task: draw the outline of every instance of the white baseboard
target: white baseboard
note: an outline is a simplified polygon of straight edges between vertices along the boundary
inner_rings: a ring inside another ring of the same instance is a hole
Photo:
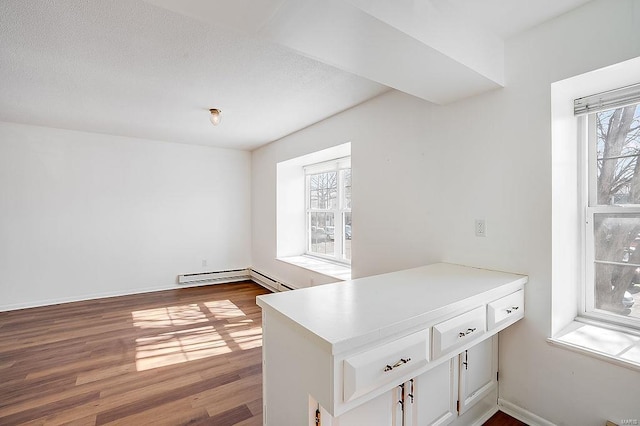
[[[287,284],[276,278],[265,274],[253,268],[249,268],[250,273],[252,281],[273,292],[279,292],[297,289],[298,287]]]
[[[499,398],[498,403],[499,409],[505,413],[531,426],[556,426],[555,424],[533,413],[506,400]]]
[[[230,279],[226,281],[207,282],[201,283],[183,284],[179,285],[173,284],[135,289],[110,292],[95,293],[63,298],[48,299],[16,304],[0,305],[0,312],[54,305],[59,304],[99,299],[114,297],[148,293],[153,292],[203,286],[242,281],[249,281],[249,278],[244,278],[240,279]]]
[[[266,288],[271,291],[284,291],[298,288],[273,279],[249,267],[246,270],[248,275],[224,277],[207,281],[183,283],[178,285],[174,283],[165,285],[127,290],[108,292],[100,292],[60,298],[38,300],[15,304],[0,304],[0,312],[31,308],[45,306],[113,297],[124,296],[176,289],[235,282],[244,281],[252,281]]]

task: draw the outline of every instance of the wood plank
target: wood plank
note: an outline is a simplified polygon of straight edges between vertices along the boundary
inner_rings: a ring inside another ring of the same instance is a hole
[[[234,373],[222,374],[210,379],[200,381],[176,388],[135,402],[123,404],[113,409],[99,413],[96,420],[97,425],[108,423],[114,420],[124,418],[130,415],[147,410],[151,407],[158,406],[192,395],[197,394],[206,390],[213,389],[228,383],[233,383],[239,379],[238,375]]]
[[[233,426],[260,426],[263,424],[262,421],[262,415],[258,415],[260,416],[255,416],[238,423],[237,423]]]
[[[106,424],[110,426],[120,425],[124,426],[137,425],[148,425],[161,426],[205,424],[212,424],[208,413],[203,409],[194,410],[189,403],[188,398],[178,400],[159,406],[153,407],[149,409],[124,418],[118,419]]]
[[[228,386],[218,389],[205,392],[202,395],[198,396],[198,400],[192,403],[193,407],[205,406],[210,416],[214,416],[240,405],[244,405],[247,402],[261,397],[262,393],[261,380],[261,376],[255,376],[250,378],[242,379]]]
[[[246,405],[241,405],[228,410],[211,417],[211,424],[218,425],[233,425],[251,418],[253,416],[251,412]]]
[[[527,426],[526,424],[512,417],[501,411],[498,411],[488,420],[482,426]]]
[[[263,408],[262,399],[260,396],[260,398],[253,400],[246,404],[254,416],[258,415],[261,416],[263,412]]]
[[[96,392],[85,394],[83,394],[59,400],[40,406],[36,406],[7,415],[0,415],[0,421],[4,424],[10,425],[13,424],[20,424],[30,420],[37,419],[56,412],[61,411],[69,407],[81,405],[86,405],[94,402],[99,398],[99,394]]]

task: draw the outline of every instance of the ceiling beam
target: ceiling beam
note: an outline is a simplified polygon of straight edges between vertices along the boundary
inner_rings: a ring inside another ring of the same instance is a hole
[[[258,2],[251,0],[236,0],[232,2],[221,0],[144,0],[150,3],[214,24],[257,36],[292,49],[300,54],[437,104],[444,104],[504,86],[504,47],[501,39],[462,19],[448,3],[441,0],[324,0],[266,0]]]

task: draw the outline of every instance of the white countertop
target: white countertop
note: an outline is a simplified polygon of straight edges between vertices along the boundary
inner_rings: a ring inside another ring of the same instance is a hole
[[[516,290],[527,282],[527,276],[443,263],[439,263],[423,267],[292,291],[259,296],[257,302],[263,309],[273,310],[290,319],[326,347],[331,353],[336,354],[356,347],[375,339],[388,337],[408,328],[422,324],[488,299],[498,298]]]

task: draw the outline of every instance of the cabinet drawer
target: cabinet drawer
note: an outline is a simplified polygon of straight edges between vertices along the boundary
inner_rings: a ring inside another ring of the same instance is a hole
[[[503,297],[488,304],[487,314],[488,328],[490,330],[508,323],[514,322],[524,316],[524,290],[520,290],[507,296]]]
[[[429,330],[424,330],[347,358],[343,362],[344,371],[343,386],[343,398],[345,402],[354,399],[419,368],[423,367],[429,360]]]
[[[433,357],[435,358],[462,346],[468,342],[485,333],[486,329],[486,309],[484,305],[477,308],[438,324],[433,327]]]

